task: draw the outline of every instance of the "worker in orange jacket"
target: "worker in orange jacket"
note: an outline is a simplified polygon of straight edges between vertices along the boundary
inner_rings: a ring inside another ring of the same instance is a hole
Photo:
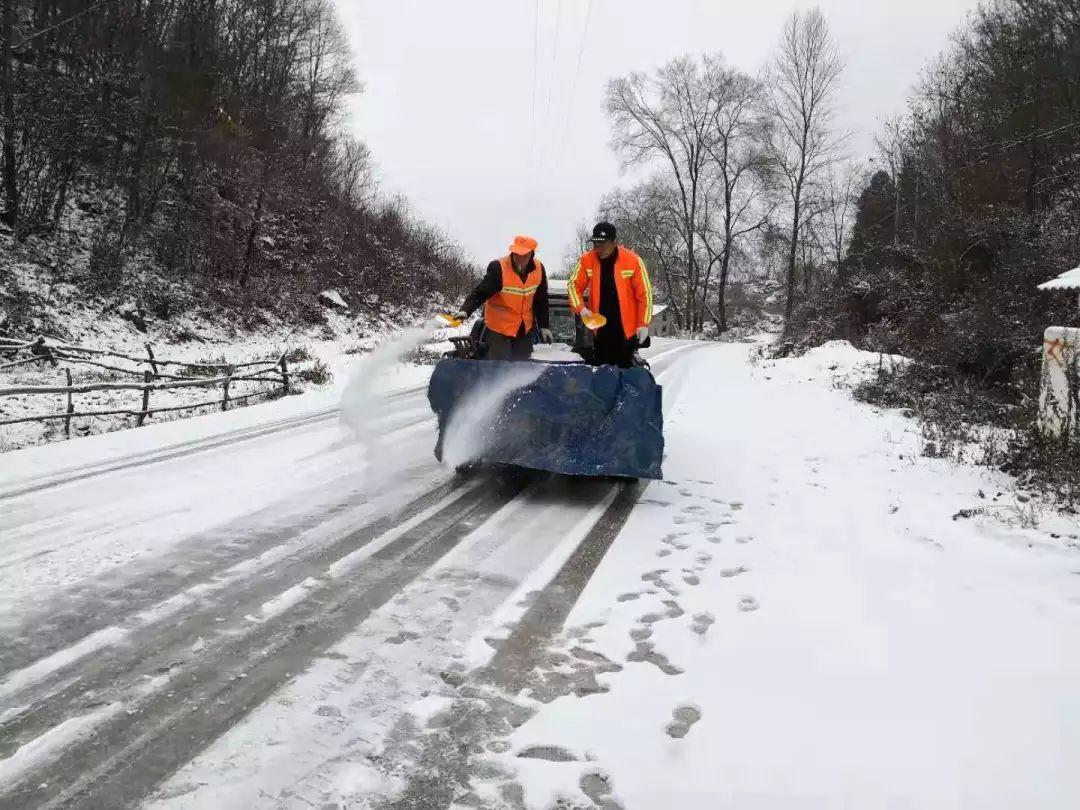
[[[552,343],[552,334],[549,327],[548,287],[546,273],[542,264],[535,256],[537,241],[529,236],[517,236],[510,246],[508,255],[489,264],[484,278],[466,299],[461,309],[454,316],[464,320],[483,304],[489,360],[523,360],[531,357],[533,344],[532,335],[535,327],[544,343]]]
[[[611,223],[601,222],[594,227],[592,237],[593,249],[581,256],[569,280],[568,293],[572,310],[587,323],[595,312],[606,317],[606,323],[595,331],[593,363],[597,365],[610,364],[629,369],[634,363],[634,353],[648,338],[653,309],[652,285],[644,261],[631,250],[616,243],[616,229]],[[584,305],[587,290],[589,307]]]

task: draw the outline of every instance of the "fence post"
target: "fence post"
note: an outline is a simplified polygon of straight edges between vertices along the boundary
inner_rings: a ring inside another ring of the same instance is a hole
[[[228,406],[229,396],[229,389],[234,371],[234,366],[228,366],[227,371],[227,375],[223,387],[223,398],[221,408],[222,411],[226,411]]]
[[[145,344],[149,359],[149,362],[152,368],[155,379],[159,372],[158,367],[155,361],[155,357],[150,342]]]
[[[68,388],[67,396],[66,417],[64,421],[64,430],[66,439],[70,439],[71,421],[71,414],[74,412],[73,397],[72,391],[70,390],[73,385],[73,381],[71,372],[69,368],[65,368],[66,379]]]
[[[283,384],[283,391],[286,396],[290,393],[290,388],[286,355],[283,354],[280,359],[279,364],[282,376]]]
[[[143,389],[142,409],[137,418],[137,426],[141,427],[144,423],[146,416],[148,415],[151,390],[150,385],[152,377],[150,370],[144,370],[144,381],[145,385]]]

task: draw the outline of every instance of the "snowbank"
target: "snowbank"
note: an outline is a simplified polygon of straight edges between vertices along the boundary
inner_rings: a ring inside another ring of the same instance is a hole
[[[809,350],[803,356],[778,359],[765,359],[767,348],[763,345],[758,348],[756,355],[751,355],[751,361],[768,378],[789,382],[808,382],[842,387],[856,385],[871,377],[882,367],[898,367],[907,362],[905,357],[856,349],[846,340],[833,340]]]

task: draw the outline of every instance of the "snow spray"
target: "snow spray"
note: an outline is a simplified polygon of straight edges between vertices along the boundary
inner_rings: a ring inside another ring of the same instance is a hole
[[[374,380],[402,361],[404,357],[430,339],[437,329],[446,326],[434,318],[417,326],[410,327],[376,347],[373,352],[358,362],[343,393],[341,407],[342,419],[358,440],[369,442],[378,432],[372,428],[382,407],[382,398],[375,393]]]
[[[443,460],[446,465],[456,467],[472,461],[482,456],[490,436],[492,423],[498,416],[508,399],[518,390],[536,381],[547,370],[543,363],[501,363],[501,372],[484,386],[476,388],[455,405],[444,430],[443,439]]]

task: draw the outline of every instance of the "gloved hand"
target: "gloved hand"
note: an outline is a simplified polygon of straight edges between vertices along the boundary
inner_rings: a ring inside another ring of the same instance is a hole
[[[553,334],[549,328],[541,328],[540,333],[541,341],[545,344],[553,344]]]
[[[457,320],[466,320],[470,315],[463,310],[460,309],[451,313],[453,318]]]
[[[579,314],[582,320],[585,320],[592,317],[593,313],[587,307],[583,307]]]
[[[646,326],[641,326],[637,328],[635,333],[638,343],[641,344],[649,337],[649,328]]]

